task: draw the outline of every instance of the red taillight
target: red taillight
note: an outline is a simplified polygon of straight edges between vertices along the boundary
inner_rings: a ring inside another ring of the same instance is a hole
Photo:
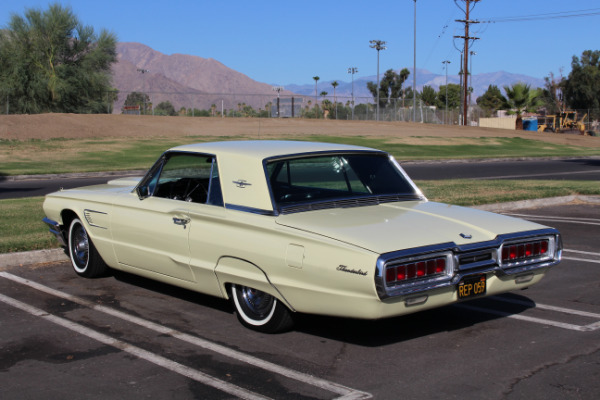
[[[417,278],[427,278],[446,273],[446,257],[439,257],[430,259],[422,260],[415,262],[410,262],[387,267],[385,276],[387,286],[392,286],[401,282]]]
[[[548,251],[549,247],[549,239],[545,239],[531,242],[504,245],[502,252],[502,262],[504,263],[524,261],[545,255]]]

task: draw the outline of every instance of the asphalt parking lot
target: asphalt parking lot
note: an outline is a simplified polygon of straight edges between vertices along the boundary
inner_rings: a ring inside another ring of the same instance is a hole
[[[77,277],[66,262],[0,269],[0,399],[126,398],[215,399],[245,398],[326,399],[470,398],[485,399],[600,399],[600,204],[574,204],[506,212],[560,229],[565,247],[563,262],[552,270],[541,283],[527,290],[382,321],[363,321],[300,315],[296,331],[271,336],[246,330],[238,323],[228,302],[120,273],[107,278],[88,280]]]

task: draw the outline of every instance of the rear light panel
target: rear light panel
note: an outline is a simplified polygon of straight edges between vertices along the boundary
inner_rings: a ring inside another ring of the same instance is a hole
[[[403,260],[398,260],[385,266],[385,283],[386,287],[391,288],[406,285],[417,284],[434,280],[444,279],[452,275],[453,267],[452,255],[448,253],[444,253],[418,258],[411,258]]]
[[[533,240],[503,244],[500,250],[502,266],[510,267],[528,264],[551,258],[554,256],[554,239],[546,237]]]

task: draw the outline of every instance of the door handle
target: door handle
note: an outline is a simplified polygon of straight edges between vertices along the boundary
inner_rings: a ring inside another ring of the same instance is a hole
[[[173,217],[173,222],[174,224],[183,226],[187,225],[190,221],[190,219],[188,218],[183,218]]]

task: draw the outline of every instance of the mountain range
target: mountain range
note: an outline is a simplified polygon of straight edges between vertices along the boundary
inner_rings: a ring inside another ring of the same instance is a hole
[[[120,113],[127,94],[133,91],[144,92],[150,95],[152,103],[156,105],[163,101],[170,101],[178,111],[181,107],[203,109],[209,109],[213,104],[218,108],[232,109],[244,104],[249,105],[256,109],[264,108],[267,103],[278,97],[273,84],[258,82],[240,72],[231,69],[214,59],[182,54],[166,55],[139,43],[118,43],[117,48],[117,62],[112,66],[113,86],[119,90],[120,94],[114,108],[116,113]],[[474,98],[483,94],[490,84],[500,87],[522,81],[534,87],[543,87],[545,80],[528,76],[500,71],[492,73],[477,74],[473,75]],[[307,84],[288,84],[278,93],[283,97],[295,96],[311,100],[315,94],[315,82]],[[438,75],[423,69],[417,69],[417,89],[421,90],[423,86],[427,85],[437,89],[446,83],[446,75]],[[367,81],[377,81],[377,76],[373,75],[354,79],[354,95],[357,103],[369,101],[372,97],[366,86]],[[352,91],[352,82],[339,80],[335,92],[338,101],[344,101],[350,98]],[[317,92],[326,91],[332,98],[333,92],[332,81],[317,81]],[[460,76],[448,74],[447,79],[448,83],[460,83]],[[412,67],[411,73],[405,85],[412,86]]]

